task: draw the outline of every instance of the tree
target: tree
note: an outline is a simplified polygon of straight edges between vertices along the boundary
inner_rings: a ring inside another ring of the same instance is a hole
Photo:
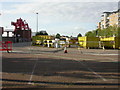
[[[102,29],[98,29],[91,31],[87,32],[85,35],[85,36],[92,37],[100,36],[105,37],[111,37],[116,36],[117,38],[120,34],[120,27],[119,27],[115,25],[114,26],[110,26],[107,28]]]
[[[57,33],[56,36],[56,38],[60,39],[60,37],[61,37],[59,33]]]
[[[78,37],[82,37],[82,34],[79,33],[77,36]]]
[[[45,31],[40,31],[35,34],[37,35],[47,35],[49,34]]]
[[[90,37],[96,37],[96,30],[92,30],[94,31],[88,31],[85,35],[85,36]]]
[[[108,26],[110,27],[100,30],[99,31],[99,36],[103,36],[107,37],[118,36],[118,33],[119,29],[118,31],[119,27],[115,26]]]

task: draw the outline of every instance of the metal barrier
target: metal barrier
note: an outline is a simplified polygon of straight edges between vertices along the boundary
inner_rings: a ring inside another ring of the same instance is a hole
[[[10,41],[0,41],[0,51],[7,51],[9,54],[9,51],[12,51],[12,42]]]

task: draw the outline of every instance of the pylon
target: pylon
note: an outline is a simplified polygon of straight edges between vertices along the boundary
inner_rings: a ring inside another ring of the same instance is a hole
[[[67,47],[64,48],[64,53],[67,53]]]

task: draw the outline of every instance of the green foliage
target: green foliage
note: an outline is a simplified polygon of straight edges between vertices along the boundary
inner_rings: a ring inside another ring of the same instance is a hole
[[[120,37],[120,27],[118,27],[117,36]]]
[[[61,37],[59,33],[57,33],[56,36],[56,38],[60,39],[60,37]]]
[[[91,31],[89,31],[84,35],[90,37],[103,36],[101,37],[105,36],[103,37],[109,37],[116,36],[116,37],[120,36],[120,27],[114,26],[110,26],[110,27],[103,29],[98,29]]]
[[[49,34],[45,31],[40,31],[36,33],[36,37],[38,35],[47,35]]]
[[[96,37],[96,30],[92,30],[94,31],[90,31],[85,34],[85,36],[92,37]]]
[[[80,33],[76,36],[78,37],[82,37],[82,34]]]

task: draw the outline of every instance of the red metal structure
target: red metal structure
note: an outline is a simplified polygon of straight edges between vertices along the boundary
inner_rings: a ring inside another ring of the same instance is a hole
[[[0,41],[0,51],[7,51],[9,54],[9,51],[12,51],[12,42],[10,41]]]
[[[11,25],[15,26],[14,32],[15,38],[16,36],[18,43],[20,38],[22,41],[31,41],[31,27],[30,29],[28,24],[24,19],[24,21],[20,18],[19,20],[18,18],[16,22],[11,22]]]
[[[29,27],[28,23],[24,20],[24,22],[21,18],[16,20],[18,21],[16,22],[11,22],[11,24],[15,26],[14,32],[16,32],[18,30],[31,30]]]

